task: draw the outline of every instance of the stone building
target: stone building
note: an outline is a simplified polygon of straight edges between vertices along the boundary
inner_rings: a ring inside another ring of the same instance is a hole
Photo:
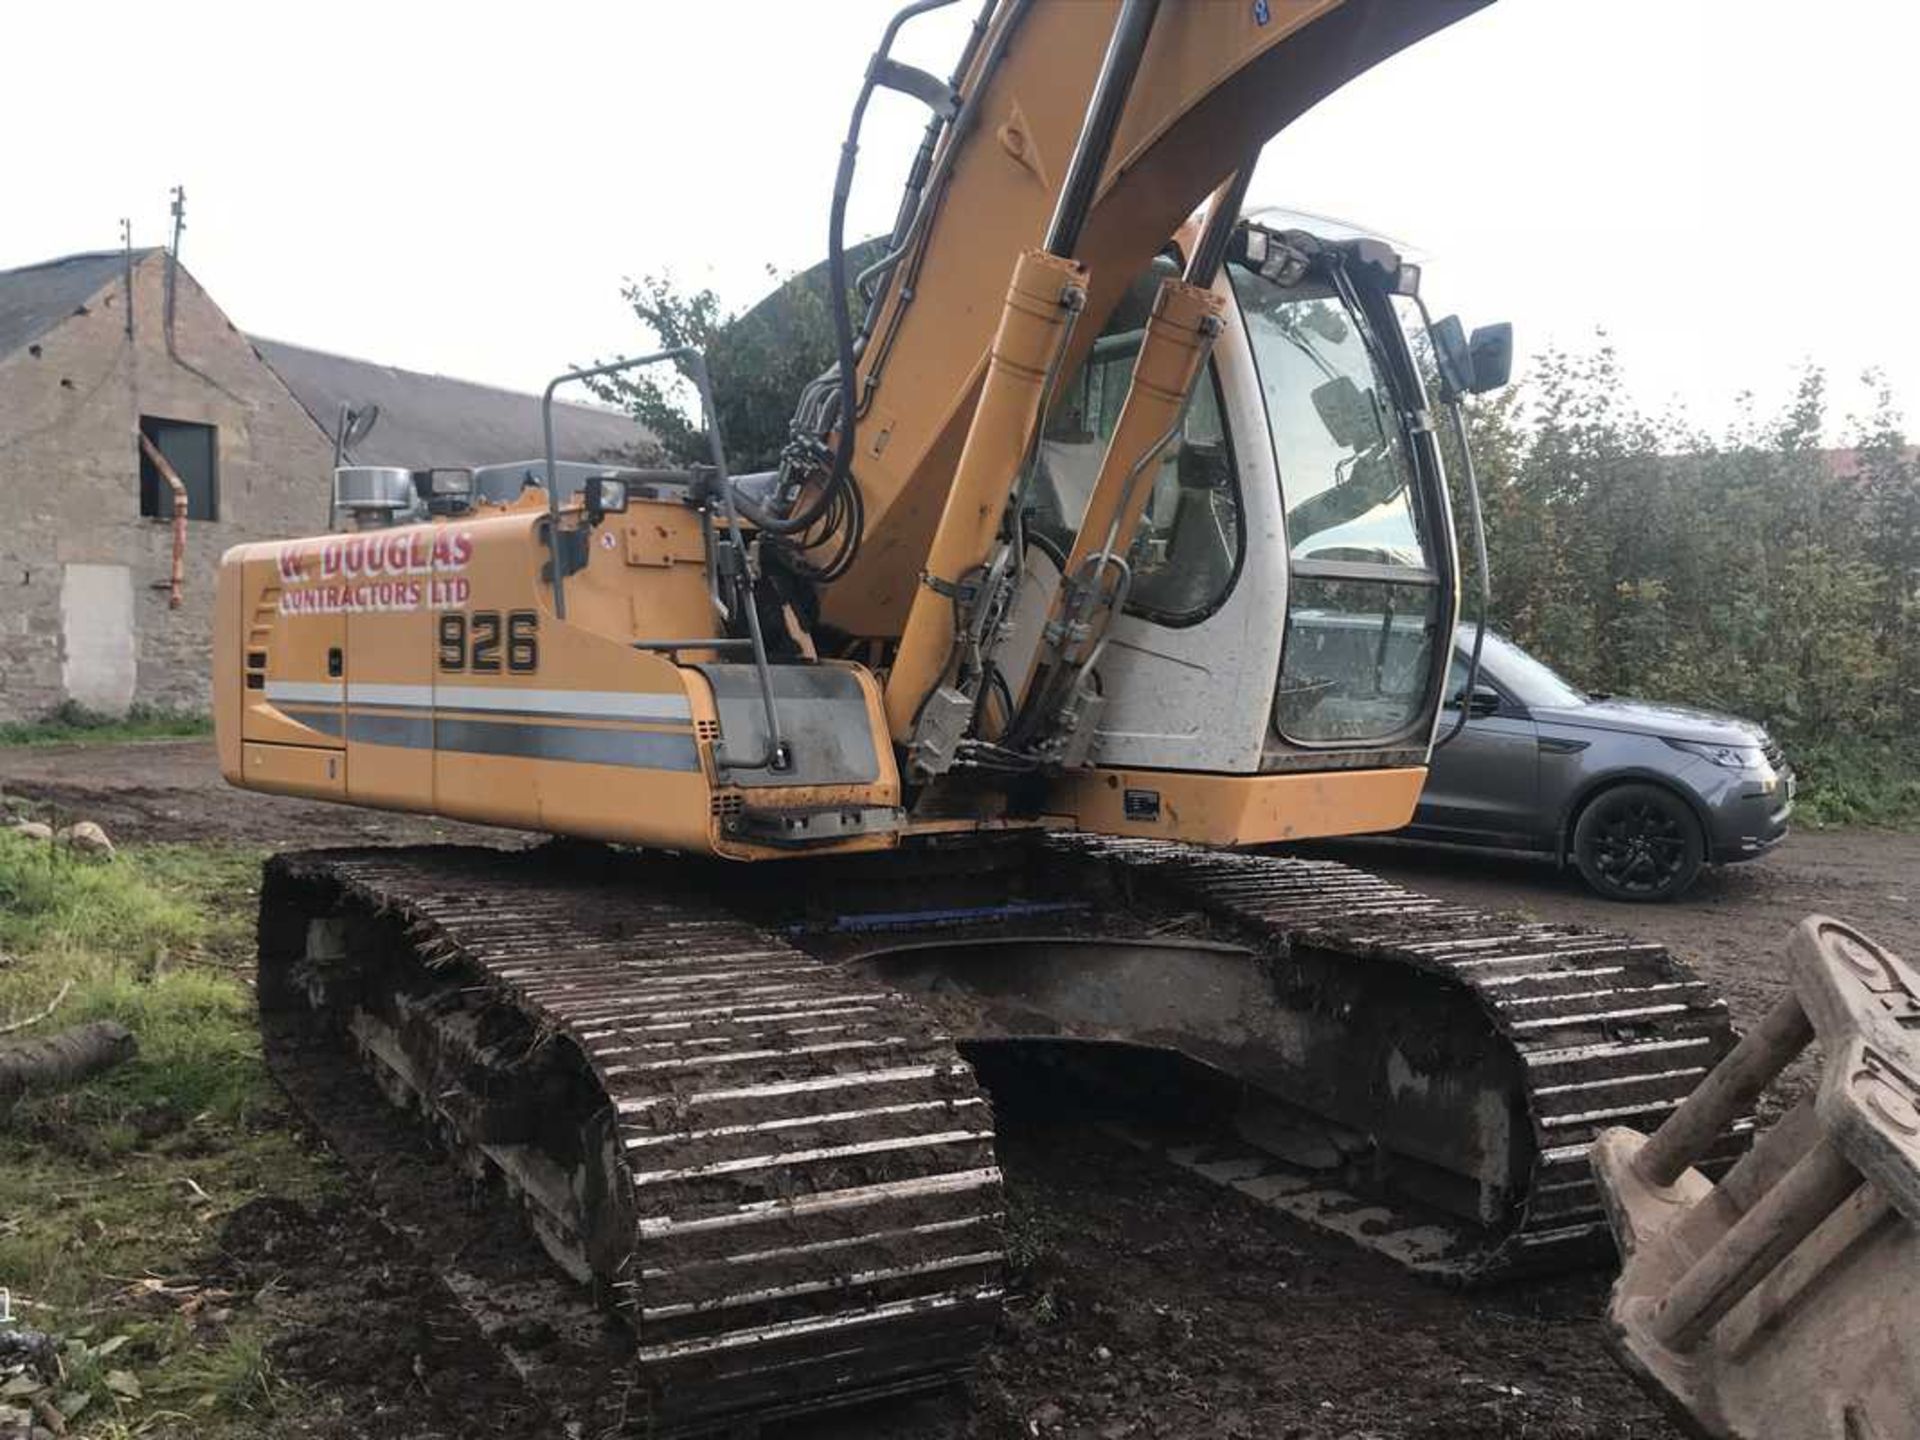
[[[340,402],[381,404],[381,418],[354,457],[363,463],[458,464],[531,458],[541,452],[536,398],[248,338],[164,250],[82,254],[0,273],[0,722],[35,718],[70,702],[98,712],[121,713],[134,703],[198,711],[208,704],[213,582],[219,556],[234,543],[312,533],[326,524],[333,427]],[[570,405],[557,428],[565,457],[596,462],[622,458],[647,444],[645,433],[623,415]],[[141,445],[142,435],[167,459],[188,492],[181,604],[171,606],[173,489]]]

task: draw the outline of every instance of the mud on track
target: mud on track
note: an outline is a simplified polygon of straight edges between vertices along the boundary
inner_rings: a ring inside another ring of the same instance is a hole
[[[851,1412],[775,1431],[791,1440],[979,1440],[1001,1436],[1150,1437],[1530,1437],[1535,1440],[1677,1436],[1605,1356],[1594,1319],[1605,1300],[1604,1275],[1462,1295],[1436,1288],[1106,1140],[1075,1115],[1025,1103],[1002,1107],[1000,1153],[1010,1188],[1019,1297],[967,1392]],[[269,1198],[236,1211],[209,1269],[286,1287],[281,1367],[323,1398],[315,1414],[276,1422],[276,1434],[420,1437],[553,1433],[428,1273],[367,1204],[316,1213]],[[1661,939],[1726,992],[1738,1021],[1749,1024],[1780,990],[1786,931],[1811,909],[1841,915],[1906,955],[1920,954],[1920,836],[1848,831],[1797,835],[1765,861],[1710,874],[1678,906],[1614,907],[1586,896],[1572,879],[1520,862],[1353,845],[1324,851],[1433,894]],[[102,822],[117,839],[228,841],[274,846],[514,838],[495,832],[230,791],[220,784],[207,741],[104,748],[0,750],[0,786]]]

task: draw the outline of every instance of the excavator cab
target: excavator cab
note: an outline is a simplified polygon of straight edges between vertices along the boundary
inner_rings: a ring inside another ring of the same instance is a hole
[[[1149,492],[1127,556],[1132,582],[1099,666],[1106,701],[1093,751],[1099,764],[1251,775],[1326,769],[1330,763],[1387,767],[1423,765],[1438,710],[1445,641],[1455,608],[1452,518],[1425,391],[1394,305],[1418,275],[1379,241],[1325,242],[1279,216],[1240,227],[1216,287],[1226,302],[1224,327],[1172,439],[1140,482]],[[1175,262],[1165,255],[1127,292],[1049,413],[1027,509],[1027,536],[1057,567],[1078,526],[1128,388],[1149,305]]]

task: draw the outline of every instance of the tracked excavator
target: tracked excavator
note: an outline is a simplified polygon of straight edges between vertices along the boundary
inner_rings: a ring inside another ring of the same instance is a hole
[[[622,1321],[624,1413],[656,1434],[695,1433],[942,1383],[964,1368],[995,1321],[1004,1282],[1001,1185],[982,1070],[1015,1051],[1124,1093],[1142,1056],[1172,1057],[1231,1098],[1231,1141],[1166,1149],[1170,1158],[1427,1272],[1465,1281],[1560,1268],[1606,1253],[1608,1221],[1586,1152],[1602,1125],[1657,1126],[1734,1045],[1724,1004],[1657,945],[1489,915],[1415,895],[1338,863],[1261,852],[1267,843],[1390,829],[1407,822],[1445,719],[1460,584],[1441,438],[1465,393],[1505,382],[1507,334],[1424,320],[1417,266],[1382,239],[1241,207],[1262,144],[1344,81],[1476,8],[1475,0],[991,0],[946,80],[894,58],[900,28],[944,0],[918,0],[895,17],[864,75],[832,199],[827,273],[838,360],[799,396],[775,470],[731,474],[703,355],[684,349],[561,376],[547,389],[545,457],[473,470],[337,469],[333,533],[231,550],[219,571],[215,678],[220,763],[234,785],[602,843],[287,853],[268,862],[260,923],[260,1002],[274,1050],[359,1064],[505,1197],[567,1278]],[[680,469],[561,464],[552,431],[557,388],[643,365],[676,366],[702,405],[708,453]],[[883,91],[930,111],[891,232],[857,275],[842,234],[863,116]],[[1688,1174],[1713,1177],[1746,1148],[1751,1121],[1737,1103],[1692,1126]],[[1438,371],[1425,382],[1409,337],[1425,331]]]

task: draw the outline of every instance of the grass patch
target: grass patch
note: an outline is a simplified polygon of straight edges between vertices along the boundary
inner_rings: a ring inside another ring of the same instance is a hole
[[[201,737],[212,733],[211,717],[201,713],[136,704],[123,716],[108,716],[68,702],[37,721],[0,724],[0,746],[72,744],[109,744],[143,740]]]
[[[1811,826],[1865,825],[1920,830],[1920,741],[1851,738],[1796,743],[1790,751],[1801,785],[1795,818]]]
[[[250,996],[239,977],[250,965],[252,912],[260,855],[240,848],[134,847],[113,863],[98,863],[45,843],[0,833],[0,948],[15,960],[0,970],[0,1015],[29,1015],[70,983],[68,998],[45,1028],[98,1019],[118,1020],[134,1032],[140,1044],[139,1058],[72,1092],[23,1100],[15,1121],[31,1125],[52,1109],[64,1123],[110,1127],[159,1109],[190,1115],[210,1110],[220,1121],[238,1121],[256,1099],[261,1078]]]
[[[269,1416],[279,1408],[282,1387],[274,1370],[264,1337],[256,1327],[239,1327],[220,1344],[183,1357],[158,1388],[160,1397],[208,1410],[218,1410],[237,1415]]]
[[[71,981],[68,997],[54,1016],[9,1041],[101,1017],[120,1020],[139,1038],[138,1056],[78,1087],[26,1097],[0,1115],[0,1282],[12,1292],[15,1322],[56,1336],[65,1373],[55,1393],[83,1432],[132,1434],[183,1423],[182,1434],[256,1433],[284,1386],[271,1371],[264,1327],[242,1297],[193,1306],[197,1277],[226,1214],[266,1193],[315,1203],[339,1192],[339,1172],[292,1131],[261,1059],[250,990],[253,915],[262,853],[239,846],[129,846],[112,862],[94,862],[47,844],[0,832],[0,1021],[35,1012]]]

